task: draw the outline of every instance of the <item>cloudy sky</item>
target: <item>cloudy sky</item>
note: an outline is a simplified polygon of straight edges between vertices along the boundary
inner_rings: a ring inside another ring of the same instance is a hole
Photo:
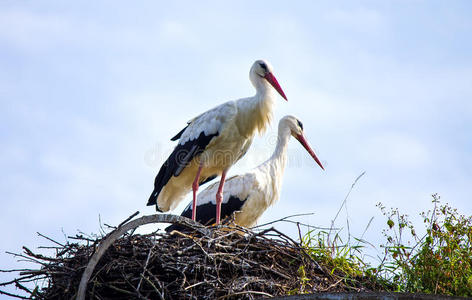
[[[310,225],[329,226],[355,177],[366,171],[350,195],[347,205],[352,234],[360,237],[371,216],[375,218],[365,237],[377,245],[380,241],[384,220],[374,204],[381,202],[416,217],[419,211],[430,208],[431,193],[440,193],[442,200],[471,216],[472,169],[472,4],[468,1],[301,1],[287,5],[285,1],[197,1],[141,1],[132,5],[124,1],[78,2],[5,0],[0,3],[0,191],[2,202],[0,225],[2,240],[0,248],[0,269],[25,266],[3,252],[20,252],[23,245],[33,248],[49,244],[35,235],[38,231],[61,241],[79,231],[99,233],[100,223],[117,224],[137,210],[144,214],[154,214],[154,208],[144,206],[152,189],[155,174],[174,145],[169,139],[183,127],[188,119],[225,101],[253,95],[254,91],[248,79],[248,70],[255,59],[264,58],[271,62],[279,82],[288,96],[289,103],[279,97],[274,122],[266,135],[258,138],[244,159],[231,169],[231,174],[241,173],[258,165],[272,153],[277,119],[292,113],[303,121],[306,134],[326,168],[323,172],[296,141],[291,141],[281,200],[263,216],[261,223],[293,214],[310,212],[315,214],[297,219]],[[295,235],[297,230],[290,225],[278,225],[287,233]],[[338,219],[338,226],[345,226],[347,217],[344,210]],[[10,277],[0,274],[0,281]]]

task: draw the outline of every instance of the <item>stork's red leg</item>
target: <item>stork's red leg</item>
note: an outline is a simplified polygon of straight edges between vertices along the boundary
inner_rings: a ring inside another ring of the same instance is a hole
[[[216,196],[216,223],[217,225],[220,223],[221,211],[221,207],[223,196],[223,189],[225,181],[226,174],[227,170],[224,170],[222,173],[218,190]]]
[[[192,220],[195,221],[196,221],[196,215],[197,193],[199,186],[199,181],[200,175],[203,165],[204,164],[200,163],[196,176],[192,185],[193,195],[192,214]]]

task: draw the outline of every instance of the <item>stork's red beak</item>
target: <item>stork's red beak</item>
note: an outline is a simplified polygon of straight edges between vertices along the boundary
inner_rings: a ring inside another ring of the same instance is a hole
[[[307,141],[303,135],[304,134],[301,134],[296,136],[297,139],[309,153],[321,168],[324,170],[324,168],[314,152],[309,145]]]
[[[268,72],[264,77],[274,88],[287,102],[288,100],[285,94],[279,84],[274,75],[270,72]]]

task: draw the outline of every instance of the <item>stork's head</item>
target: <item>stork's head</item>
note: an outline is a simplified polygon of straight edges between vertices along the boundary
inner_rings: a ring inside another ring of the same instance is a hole
[[[310,146],[304,135],[304,130],[302,122],[295,117],[293,116],[288,115],[286,116],[280,120],[279,127],[279,131],[281,126],[286,126],[290,129],[291,133],[292,136],[296,138],[313,158],[322,169],[324,170],[324,168],[314,152]]]
[[[258,89],[259,85],[258,83],[265,81],[269,83],[284,99],[288,101],[286,96],[273,74],[272,67],[266,60],[262,60],[255,61],[250,70],[250,79],[254,86]]]

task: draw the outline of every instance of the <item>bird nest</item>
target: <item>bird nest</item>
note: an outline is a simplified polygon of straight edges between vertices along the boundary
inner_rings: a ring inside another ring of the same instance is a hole
[[[17,278],[0,286],[14,285],[28,294],[24,296],[16,295],[17,298],[34,299],[204,299],[246,299],[325,291],[366,291],[373,290],[369,280],[360,278],[348,280],[340,280],[343,276],[321,266],[311,257],[301,245],[274,228],[270,228],[257,232],[242,228],[223,226],[216,228],[205,228],[181,217],[168,215],[153,215],[125,222],[108,234],[100,238],[91,238],[80,235],[71,238],[72,241],[62,244],[49,239],[54,244],[55,253],[52,257],[35,253],[24,247],[24,254],[14,254],[38,264],[38,269],[22,270]],[[188,232],[155,233],[143,235],[134,233],[135,228],[144,224],[164,221],[178,221],[189,228]],[[31,290],[31,282],[43,282]]]

